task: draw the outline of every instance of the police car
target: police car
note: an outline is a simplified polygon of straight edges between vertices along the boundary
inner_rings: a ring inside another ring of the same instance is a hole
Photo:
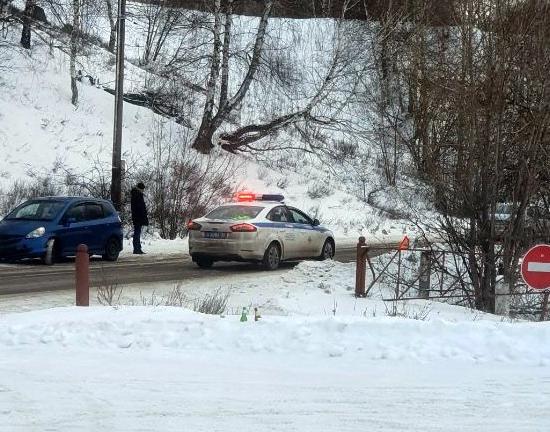
[[[189,249],[192,259],[199,267],[208,268],[216,261],[242,261],[259,262],[267,270],[277,269],[281,261],[312,258],[323,259],[331,259],[335,252],[335,240],[332,232],[321,226],[317,219],[312,219],[303,212],[293,207],[285,206],[283,195],[259,195],[251,193],[239,193],[235,202],[222,205],[201,218],[189,221],[187,226],[189,233]]]

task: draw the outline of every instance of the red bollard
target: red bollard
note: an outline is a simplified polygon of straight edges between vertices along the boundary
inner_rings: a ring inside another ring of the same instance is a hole
[[[78,245],[75,263],[76,276],[76,306],[89,306],[89,260],[88,247],[84,244]]]
[[[357,245],[356,268],[356,274],[355,297],[366,297],[366,289],[365,285],[366,279],[366,254],[367,250],[366,245],[366,241],[365,237],[361,236]]]

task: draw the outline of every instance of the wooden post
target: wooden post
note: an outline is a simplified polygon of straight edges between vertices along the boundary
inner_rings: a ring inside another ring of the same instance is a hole
[[[419,297],[423,298],[428,299],[430,294],[431,276],[431,255],[430,251],[422,251],[421,253],[419,269]]]
[[[544,293],[542,305],[542,311],[540,321],[546,321],[548,314],[548,308],[550,293],[550,291],[546,290]]]
[[[89,260],[88,247],[81,243],[77,248],[75,264],[76,294],[76,306],[89,306]]]
[[[356,263],[356,274],[355,297],[366,297],[366,288],[365,284],[366,280],[366,239],[362,235],[359,239],[357,246]]]
[[[402,251],[401,246],[398,251],[398,262],[397,277],[397,281],[395,291],[395,298],[397,301],[400,297],[400,281],[401,275],[402,255]]]
[[[495,288],[495,315],[510,316],[510,300],[511,302],[509,287],[509,283],[503,275],[497,276]]]

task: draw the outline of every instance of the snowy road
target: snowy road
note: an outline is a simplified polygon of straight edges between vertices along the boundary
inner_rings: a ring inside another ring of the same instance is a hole
[[[550,370],[542,368],[529,369],[504,366],[474,365],[449,362],[437,365],[405,364],[388,361],[357,364],[334,359],[313,360],[275,356],[270,358],[246,355],[216,358],[193,353],[178,355],[166,353],[141,356],[119,353],[90,357],[87,352],[53,353],[34,349],[18,351],[17,356],[0,359],[2,378],[0,386],[0,420],[5,432],[58,431],[242,431],[369,431],[546,432],[550,423]]]
[[[202,278],[206,277],[211,278],[228,276],[237,273],[256,273],[261,271],[256,265],[235,263],[218,263],[211,269],[207,271],[201,270],[193,263],[188,255],[180,254],[172,254],[167,256],[123,257],[116,263],[106,263],[98,259],[91,262],[91,285],[96,286],[105,281],[122,285],[152,282],[164,282]],[[74,262],[69,262],[47,267],[38,262],[26,264],[0,264],[0,294],[13,294],[31,292],[74,289]],[[345,247],[338,250],[335,259],[344,262],[355,260],[355,248]],[[283,264],[283,268],[292,268],[292,264]],[[376,256],[376,250],[371,254]]]

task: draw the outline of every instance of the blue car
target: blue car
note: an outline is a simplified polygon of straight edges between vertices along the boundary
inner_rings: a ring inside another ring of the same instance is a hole
[[[111,202],[99,199],[76,197],[45,197],[30,200],[20,205],[7,215],[0,223],[0,260],[8,260],[12,261],[30,258],[42,258],[46,264],[50,265],[61,258],[75,255],[77,246],[81,244],[87,244],[90,255],[102,255],[106,261],[116,261],[122,248],[123,242],[122,224],[119,216]]]

